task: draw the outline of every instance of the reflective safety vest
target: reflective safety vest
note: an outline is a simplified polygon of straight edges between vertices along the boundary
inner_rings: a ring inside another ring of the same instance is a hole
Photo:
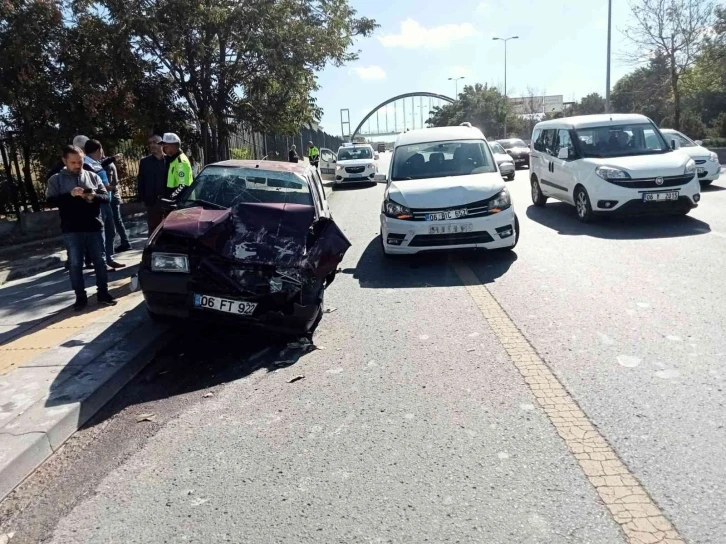
[[[313,146],[312,147],[308,149],[308,158],[311,159],[315,158],[319,156],[319,151],[317,147]]]
[[[193,178],[191,163],[186,155],[182,152],[170,162],[167,175],[167,190],[171,195],[172,198],[176,197],[183,189],[184,187],[192,184]]]

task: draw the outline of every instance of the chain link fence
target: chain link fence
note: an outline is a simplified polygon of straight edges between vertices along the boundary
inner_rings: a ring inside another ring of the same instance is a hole
[[[45,209],[45,198],[48,174],[53,166],[46,166],[40,159],[31,159],[27,165],[24,156],[12,135],[0,133],[0,218],[15,219],[20,212],[32,212],[31,185],[41,209]],[[274,160],[287,161],[289,151],[292,145],[296,145],[299,157],[305,155],[308,142],[312,141],[318,149],[327,148],[336,151],[343,142],[341,138],[328,134],[323,131],[305,128],[297,135],[265,134],[239,129],[229,137],[226,156],[231,159]],[[129,140],[103,147],[107,155],[122,153],[125,159],[117,163],[119,178],[119,192],[123,202],[132,202],[138,200],[137,181],[140,159],[148,153],[145,147]],[[196,175],[205,164],[204,154],[201,148],[195,144],[184,148],[193,165]]]

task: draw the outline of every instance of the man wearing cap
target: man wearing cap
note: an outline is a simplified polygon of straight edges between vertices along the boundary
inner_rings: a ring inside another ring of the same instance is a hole
[[[162,145],[168,167],[166,189],[167,197],[173,199],[177,198],[184,188],[192,184],[192,169],[191,164],[188,158],[181,150],[181,141],[178,135],[174,133],[164,133],[162,140]]]

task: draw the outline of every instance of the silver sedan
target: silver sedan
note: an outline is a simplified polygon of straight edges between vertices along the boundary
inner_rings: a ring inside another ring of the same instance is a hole
[[[488,142],[491,149],[502,176],[505,180],[510,181],[514,180],[515,176],[515,165],[511,156],[507,154],[499,142]]]

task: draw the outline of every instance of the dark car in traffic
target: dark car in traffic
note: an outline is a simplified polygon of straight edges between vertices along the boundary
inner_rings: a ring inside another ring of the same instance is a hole
[[[307,163],[231,160],[208,165],[182,194],[162,224],[152,235],[144,251],[139,277],[139,283],[150,315],[158,321],[173,318],[194,318],[244,326],[257,326],[284,333],[304,334],[312,331],[322,317],[324,290],[334,280],[337,267],[351,243],[332,220],[319,172]]]
[[[530,150],[528,145],[523,140],[516,138],[510,138],[508,139],[501,139],[497,141],[512,158],[516,169],[520,169],[523,167],[529,167],[530,161]]]

